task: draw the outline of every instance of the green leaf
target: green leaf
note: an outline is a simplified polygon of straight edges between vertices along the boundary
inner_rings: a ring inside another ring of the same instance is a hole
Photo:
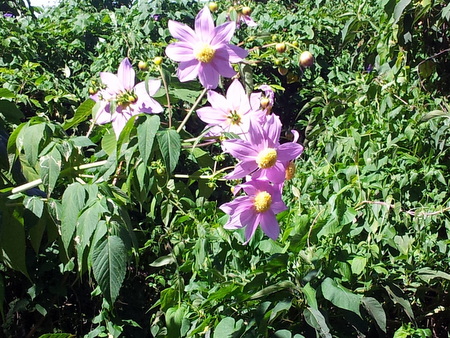
[[[149,158],[152,150],[154,139],[159,128],[160,122],[159,116],[154,115],[150,116],[146,115],[141,117],[138,121],[140,122],[137,127],[137,131],[138,143],[139,151],[144,164],[147,164]]]
[[[22,128],[17,138],[16,144],[19,151],[24,148],[25,155],[28,162],[30,166],[34,167],[37,161],[39,152],[39,146],[44,136],[45,123],[40,123],[32,125],[27,124],[26,126]]]
[[[117,141],[116,136],[114,132],[110,127],[105,133],[102,138],[101,143],[102,148],[106,153],[107,155],[111,156],[116,150],[117,145]]]
[[[60,153],[55,146],[49,153],[45,155],[40,158],[40,174],[43,184],[47,189],[48,196],[50,196],[55,186],[60,173],[61,169],[62,162]]]
[[[126,273],[127,256],[125,246],[119,236],[108,236],[104,241],[100,241],[93,251],[92,260],[93,274],[105,298],[110,304],[114,303],[118,295]]]
[[[26,247],[23,214],[17,207],[14,211],[7,209],[2,210],[2,222],[0,225],[0,245],[3,250],[3,261],[13,269],[22,272],[25,276],[29,278],[26,263]]]
[[[367,258],[358,256],[354,257],[351,263],[351,269],[354,274],[357,275],[361,274],[364,270],[366,266],[367,262]]]
[[[63,244],[67,254],[70,254],[69,246],[71,242],[72,238],[74,234],[77,222],[80,211],[84,208],[85,202],[86,192],[83,186],[80,183],[76,182],[68,186],[64,192],[62,198],[62,206],[61,229],[61,236]]]
[[[12,123],[18,124],[23,117],[24,117],[23,113],[19,110],[13,102],[6,100],[0,100],[0,113],[3,114],[7,122]]]
[[[242,322],[240,320],[236,323],[234,318],[230,317],[224,317],[219,323],[214,330],[213,338],[224,338],[233,337],[235,333],[240,331],[242,326]]]
[[[404,11],[406,7],[410,4],[411,0],[400,0],[396,5],[394,9],[393,17],[394,19],[394,24],[397,23]]]
[[[13,92],[6,88],[0,88],[0,97],[5,98],[14,98],[15,96],[15,94]]]
[[[414,322],[414,316],[410,302],[405,298],[404,299],[404,294],[401,289],[397,286],[393,284],[391,286],[387,285],[386,284],[385,288],[392,300],[396,303],[401,305],[410,319]]]
[[[157,133],[157,138],[160,149],[165,165],[167,169],[170,174],[174,170],[178,162],[180,154],[181,146],[181,142],[179,134],[175,130],[171,129],[167,129]]]
[[[431,119],[439,117],[445,117],[449,118],[450,116],[450,114],[441,110],[434,110],[425,114],[420,120],[420,122],[425,122]]]
[[[175,263],[175,257],[174,259],[173,255],[166,255],[168,256],[163,256],[158,258],[153,262],[150,265],[150,266],[155,267],[159,267],[169,265]]]
[[[312,327],[319,333],[321,337],[326,338],[331,338],[332,336],[329,329],[327,325],[324,317],[320,311],[316,309],[308,307],[303,312],[304,317],[306,322]]]
[[[295,288],[295,286],[292,282],[288,281],[283,281],[276,284],[270,285],[255,293],[249,298],[252,299],[252,300],[265,297],[276,292],[278,292],[282,290],[287,290]]]
[[[427,267],[426,268],[422,268],[417,271],[418,275],[418,277],[428,283],[431,279],[438,278],[440,278],[450,280],[450,274],[446,273],[447,272],[432,270],[431,268]]]
[[[281,329],[283,330],[279,330],[275,332],[274,331],[273,337],[276,338],[292,338],[292,333],[289,331],[285,329]]]
[[[25,208],[31,211],[39,218],[42,216],[43,209],[44,207],[44,203],[41,197],[35,196],[26,196],[24,199],[23,204]]]
[[[84,121],[91,115],[93,107],[94,107],[96,103],[93,99],[88,99],[82,103],[76,110],[74,116],[63,124],[63,128],[66,130]]]
[[[45,334],[40,336],[39,338],[75,338],[76,336],[72,334],[66,333],[54,333],[50,334]]]
[[[382,331],[386,333],[386,315],[384,310],[382,306],[375,298],[371,297],[364,297],[360,300],[368,312],[376,322],[378,326]]]
[[[348,310],[356,314],[361,317],[360,311],[359,309],[361,301],[361,296],[352,293],[340,285],[330,278],[326,278],[321,285],[322,293],[324,298],[328,300],[336,306],[343,309]]]
[[[167,338],[177,338],[181,336],[180,329],[181,329],[182,321],[187,311],[185,307],[183,306],[175,306],[177,307],[172,307],[167,310],[165,317],[166,317],[167,333]]]

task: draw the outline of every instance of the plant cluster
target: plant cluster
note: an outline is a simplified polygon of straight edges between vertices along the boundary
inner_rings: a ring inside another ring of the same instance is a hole
[[[18,0],[0,5],[0,208],[0,310],[2,334],[8,337],[122,336],[127,337],[345,337],[349,336],[446,337],[449,331],[450,199],[447,186],[450,178],[450,131],[448,93],[450,42],[447,31],[450,20],[450,6],[443,0],[417,2],[401,0],[343,2],[322,0],[241,2],[151,1],[65,1],[49,9],[30,7]]]

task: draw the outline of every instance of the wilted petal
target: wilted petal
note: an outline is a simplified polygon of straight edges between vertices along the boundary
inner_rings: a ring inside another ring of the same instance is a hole
[[[177,42],[168,45],[165,50],[166,55],[171,59],[177,62],[190,61],[195,59],[192,45],[186,42]]]
[[[124,89],[129,90],[133,88],[135,81],[135,71],[134,71],[130,62],[128,58],[125,58],[120,64],[118,70],[117,76]]]
[[[187,42],[193,44],[197,44],[198,40],[194,31],[188,26],[184,24],[171,20],[169,20],[168,25],[169,30],[172,36],[177,39],[181,41]]]
[[[214,29],[214,22],[211,14],[207,6],[205,6],[197,15],[195,21],[195,32],[199,37],[200,35],[200,40],[206,43],[210,44],[211,39]]]

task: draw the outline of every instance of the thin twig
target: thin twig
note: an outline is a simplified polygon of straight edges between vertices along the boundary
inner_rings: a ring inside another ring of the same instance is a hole
[[[179,126],[177,130],[177,133],[179,133],[187,122],[189,118],[192,114],[194,110],[200,102],[203,97],[207,91],[209,89],[205,88],[197,99],[194,104],[188,112],[181,124]]]

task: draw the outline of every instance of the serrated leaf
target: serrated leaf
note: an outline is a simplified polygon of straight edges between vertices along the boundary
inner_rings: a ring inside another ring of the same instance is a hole
[[[175,130],[171,129],[167,129],[157,133],[157,138],[159,146],[167,171],[171,173],[175,168],[178,162],[180,154],[181,148],[181,142],[179,134]]]
[[[386,333],[386,315],[384,310],[382,306],[375,298],[371,297],[363,297],[361,301],[361,302],[368,312],[376,322],[378,326],[382,331]]]
[[[64,192],[62,198],[62,205],[61,228],[61,236],[63,243],[65,249],[68,254],[70,254],[69,246],[74,235],[77,222],[80,211],[84,208],[85,202],[86,192],[83,186],[80,183],[76,182],[68,186]]]
[[[361,296],[355,294],[350,292],[330,278],[326,278],[321,285],[322,293],[325,299],[329,300],[333,304],[338,307],[352,312],[356,314],[361,317],[360,311],[359,309],[361,301]]]
[[[147,164],[149,158],[152,150],[154,139],[159,128],[160,122],[159,117],[155,115],[151,116],[145,115],[138,120],[143,122],[139,123],[137,127],[137,131],[138,143],[139,151],[144,164]]]
[[[60,152],[55,146],[49,153],[45,155],[40,158],[40,174],[43,185],[47,188],[47,192],[48,196],[50,196],[55,186],[61,170],[62,161]]]
[[[94,277],[96,280],[105,298],[110,304],[114,303],[118,295],[126,273],[127,256],[125,246],[119,236],[109,236],[95,246],[92,255],[92,264]]]
[[[93,99],[88,99],[82,103],[76,110],[74,116],[63,124],[63,128],[66,130],[84,121],[90,116],[91,116],[92,110],[96,103]]]

